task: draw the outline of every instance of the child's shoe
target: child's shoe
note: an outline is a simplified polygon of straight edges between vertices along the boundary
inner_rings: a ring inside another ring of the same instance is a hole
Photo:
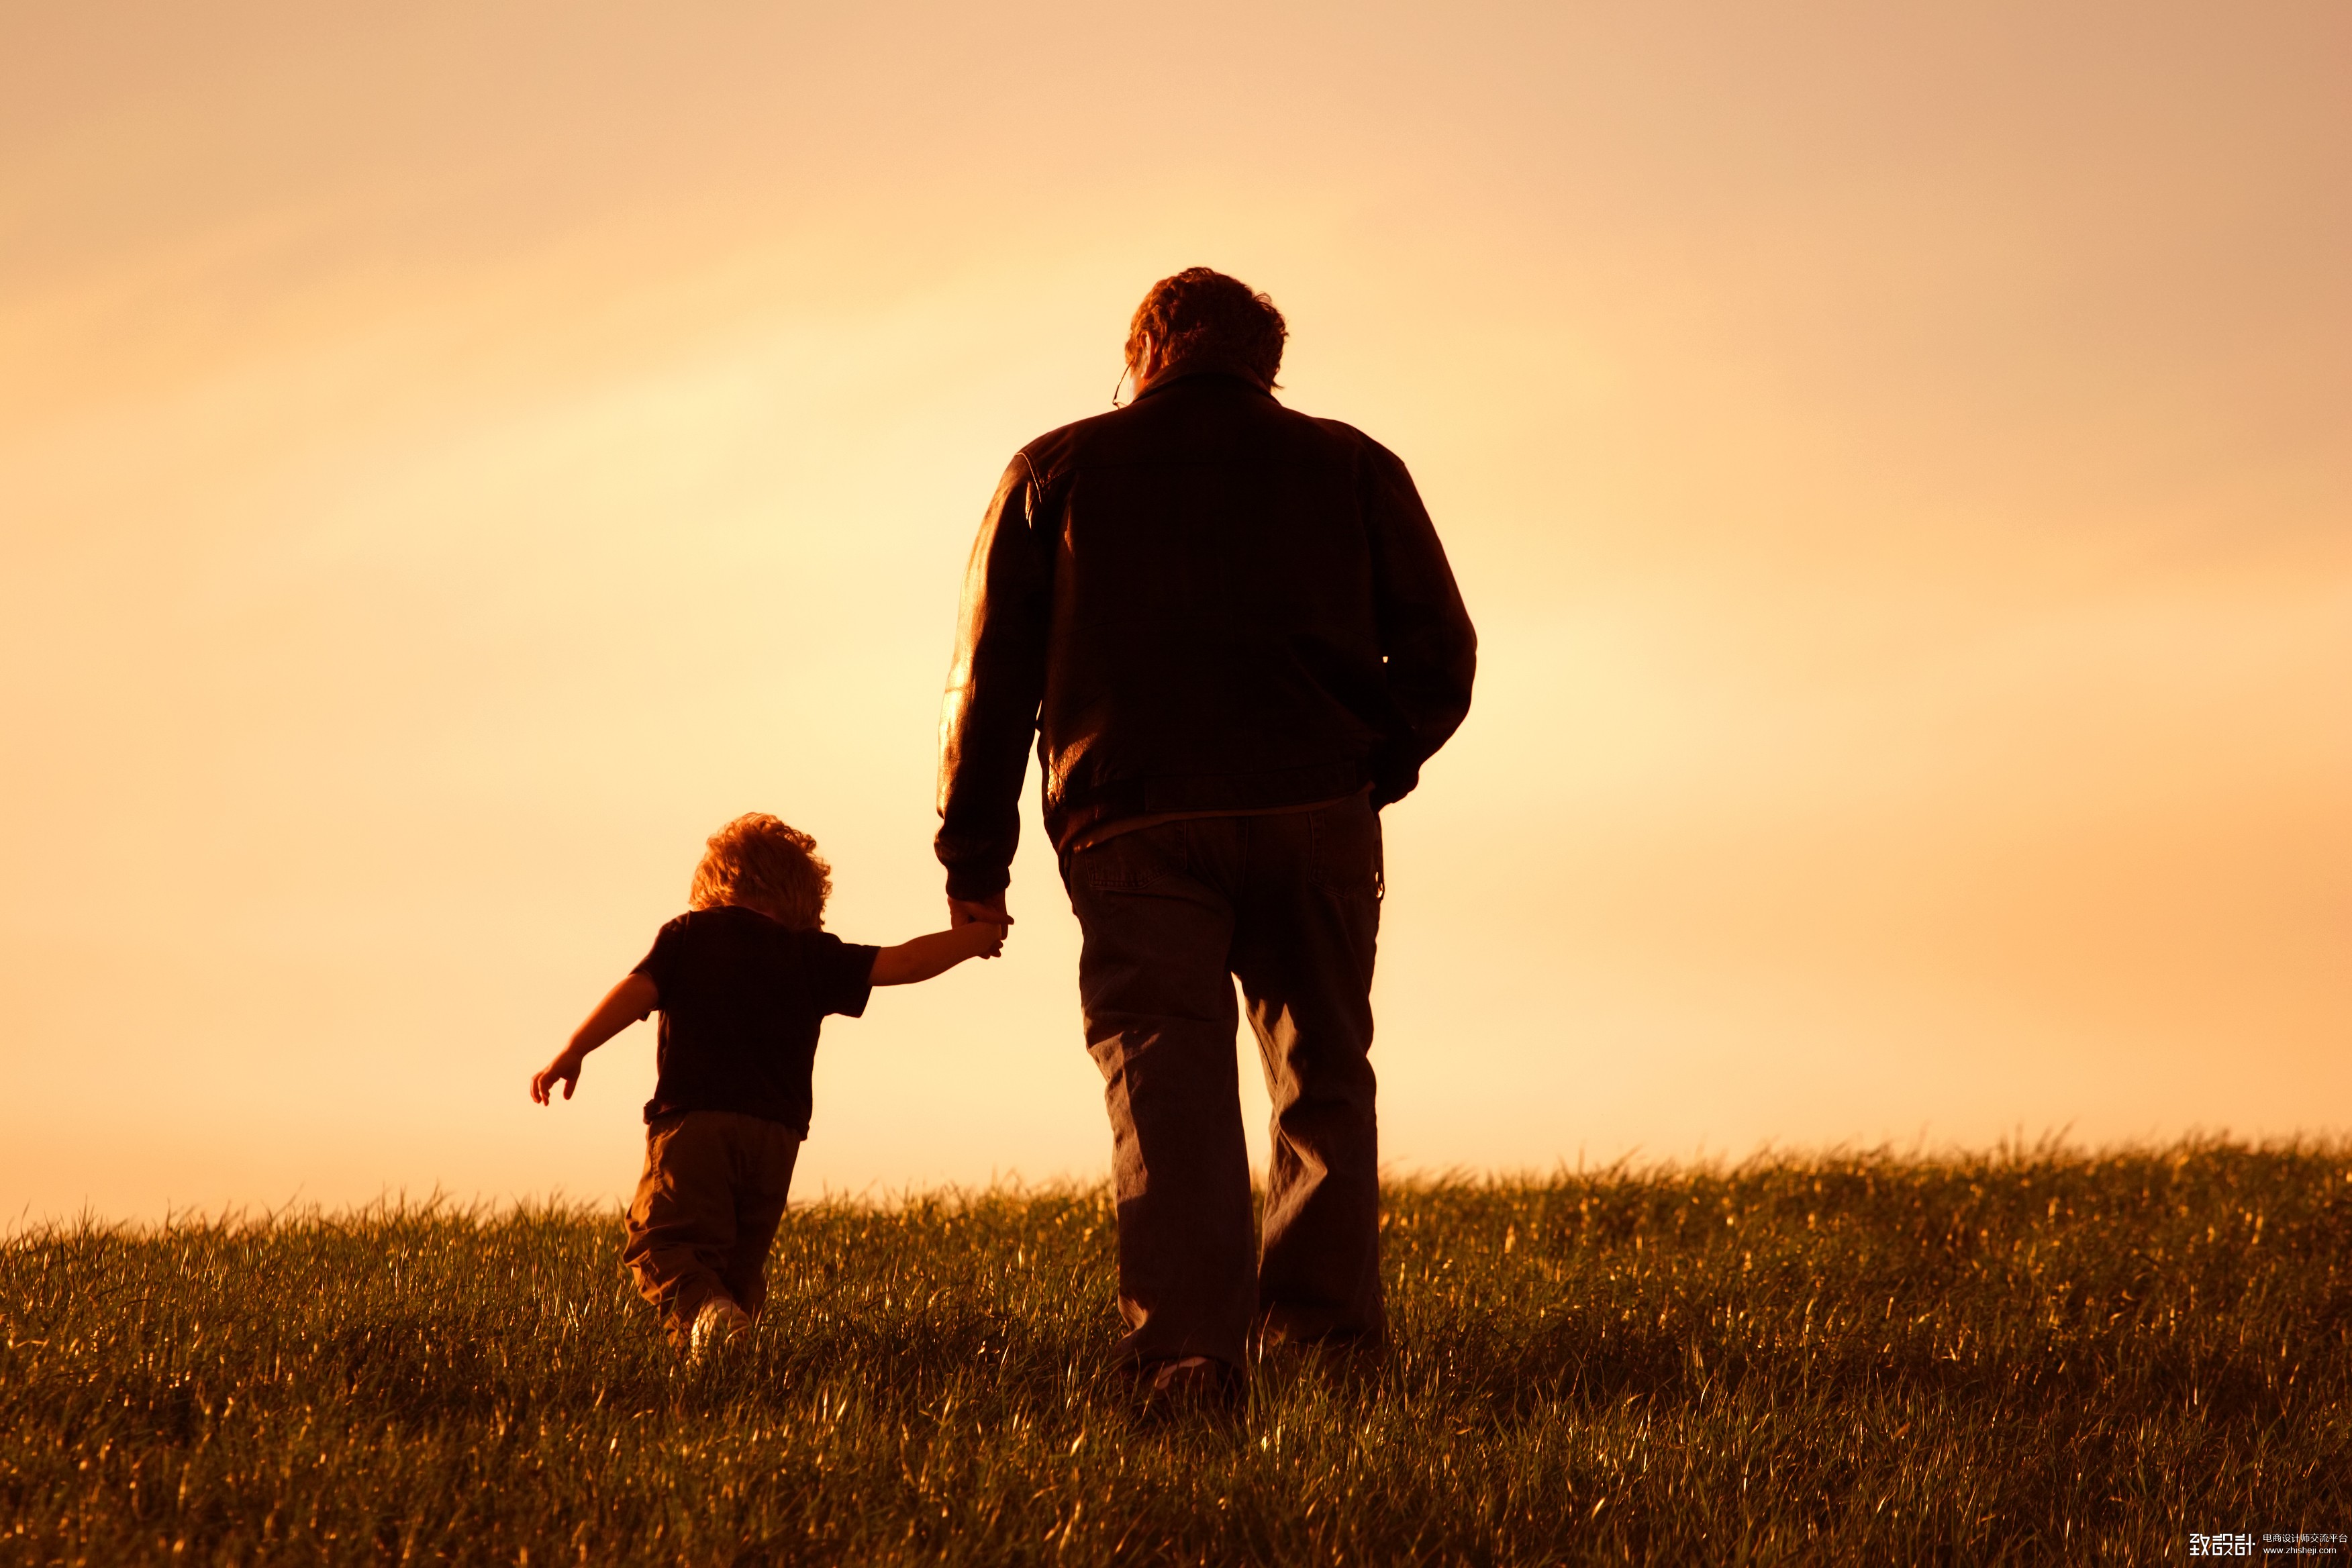
[[[748,1335],[752,1319],[730,1298],[720,1294],[706,1302],[698,1315],[690,1332],[689,1360],[699,1364],[717,1354],[740,1337]]]

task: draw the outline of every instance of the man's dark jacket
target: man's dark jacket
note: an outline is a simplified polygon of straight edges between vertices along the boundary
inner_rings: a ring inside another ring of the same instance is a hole
[[[1263,810],[1342,797],[1368,784],[1376,806],[1402,798],[1469,710],[1476,640],[1439,541],[1403,464],[1350,426],[1294,413],[1244,378],[1206,372],[1155,382],[1131,406],[1050,432],[1014,457],[985,516],[968,568],[957,654],[943,709],[938,850],[951,897],[984,900],[1006,888],[1018,835],[1018,795],[1033,733],[1044,771],[1044,819],[1058,848],[1100,825],[1148,814]]]

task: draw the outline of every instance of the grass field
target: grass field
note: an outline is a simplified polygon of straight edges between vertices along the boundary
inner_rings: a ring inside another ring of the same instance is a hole
[[[793,1211],[777,1247],[772,1306],[747,1356],[705,1370],[677,1364],[620,1276],[615,1214],[398,1209],[131,1230],[90,1224],[20,1232],[0,1248],[0,1561],[19,1562],[916,1563],[2014,1563],[2187,1561],[2194,1533],[2352,1531],[2352,1149],[2199,1145],[2098,1156],[2046,1152],[1940,1163],[1865,1155],[1394,1188],[1383,1233],[1396,1352],[1371,1382],[1262,1369],[1244,1428],[1134,1426],[1103,1362],[1113,1335],[1110,1208],[1098,1191],[1001,1192]]]

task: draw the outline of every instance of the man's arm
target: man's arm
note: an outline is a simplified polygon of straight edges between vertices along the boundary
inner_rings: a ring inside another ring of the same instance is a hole
[[[1400,799],[1415,786],[1422,763],[1449,739],[1468,713],[1475,668],[1476,637],[1438,537],[1403,463],[1373,443],[1367,478],[1366,509],[1371,550],[1376,616],[1394,726],[1373,759],[1372,802],[1378,807]]]
[[[997,489],[974,544],[966,576],[956,652],[942,711],[937,853],[946,869],[948,898],[984,905],[992,900],[1000,911],[1019,834],[1019,797],[1044,690],[1051,600],[1052,545],[1037,534],[1035,479],[1025,456],[1016,456]]]
[[[1002,926],[992,923],[965,923],[877,951],[869,981],[875,986],[906,984],[930,979],[971,957],[993,958],[1002,952],[1005,932]]]
[[[575,1032],[568,1047],[531,1079],[531,1098],[537,1104],[551,1104],[553,1087],[561,1082],[564,1100],[572,1099],[585,1057],[629,1025],[646,1018],[658,1005],[658,992],[653,981],[644,974],[632,973],[616,985]]]

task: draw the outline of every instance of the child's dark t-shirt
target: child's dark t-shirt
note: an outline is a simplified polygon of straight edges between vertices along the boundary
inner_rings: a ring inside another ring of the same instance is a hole
[[[658,990],[657,1085],[645,1110],[646,1121],[686,1110],[724,1110],[749,1114],[789,1126],[805,1138],[811,1111],[813,1067],[822,1020],[828,1014],[861,1016],[870,994],[875,946],[847,943],[823,931],[794,931],[747,907],[725,906],[688,912],[667,923],[635,972],[650,979]]]

